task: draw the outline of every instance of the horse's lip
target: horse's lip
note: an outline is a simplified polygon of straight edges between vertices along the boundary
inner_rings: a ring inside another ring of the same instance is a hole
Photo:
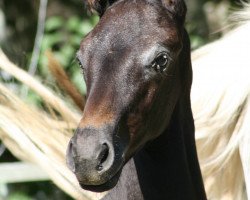
[[[120,175],[122,171],[122,167],[117,173],[112,176],[112,178],[111,178],[106,182],[102,184],[98,185],[87,185],[80,182],[79,183],[82,188],[83,189],[88,190],[94,192],[102,192],[112,189],[117,183],[119,179]]]

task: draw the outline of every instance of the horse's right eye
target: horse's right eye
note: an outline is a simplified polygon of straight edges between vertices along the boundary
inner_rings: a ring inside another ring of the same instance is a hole
[[[163,52],[164,53],[160,53],[154,60],[151,64],[151,66],[155,71],[164,72],[165,72],[168,66],[168,61],[169,61],[167,53]]]
[[[77,56],[76,59],[78,63],[78,65],[79,65],[82,70],[83,68],[83,66],[79,58]]]

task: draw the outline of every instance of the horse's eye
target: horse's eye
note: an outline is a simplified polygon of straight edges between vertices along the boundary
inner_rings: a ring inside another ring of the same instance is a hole
[[[77,56],[76,59],[78,63],[78,65],[79,65],[82,70],[83,68],[83,66],[79,58]]]
[[[168,64],[168,57],[167,53],[163,52],[164,53],[161,53],[158,55],[157,56],[152,63],[151,66],[154,70],[158,72],[158,71],[161,72],[165,72],[167,68]]]

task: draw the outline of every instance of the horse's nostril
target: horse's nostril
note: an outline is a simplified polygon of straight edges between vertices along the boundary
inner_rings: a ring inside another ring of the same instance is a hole
[[[107,160],[109,153],[109,148],[107,144],[106,143],[102,144],[102,146],[101,151],[98,157],[99,163],[97,166],[97,170],[100,171],[103,169],[103,163]]]
[[[102,146],[102,150],[100,154],[100,159],[101,157],[100,163],[101,163],[105,162],[108,156],[109,152],[109,148],[107,144],[105,142]]]

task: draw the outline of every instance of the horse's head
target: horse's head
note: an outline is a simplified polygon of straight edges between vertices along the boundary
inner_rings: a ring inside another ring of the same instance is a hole
[[[83,116],[76,131],[69,144],[67,155],[68,164],[76,176],[82,188],[94,191],[103,191],[112,188],[117,182],[123,166],[145,143],[159,136],[167,127],[176,103],[185,84],[191,85],[189,70],[183,67],[182,63],[191,61],[184,61],[183,46],[187,39],[183,25],[186,12],[186,8],[183,0],[121,0],[108,7],[105,11],[96,27],[87,36],[82,42],[77,57],[82,66],[87,87],[87,98]],[[103,1],[96,1],[96,5],[99,9],[107,7],[97,3]],[[185,48],[186,52],[189,56],[189,48]],[[180,75],[186,72],[185,76]]]

